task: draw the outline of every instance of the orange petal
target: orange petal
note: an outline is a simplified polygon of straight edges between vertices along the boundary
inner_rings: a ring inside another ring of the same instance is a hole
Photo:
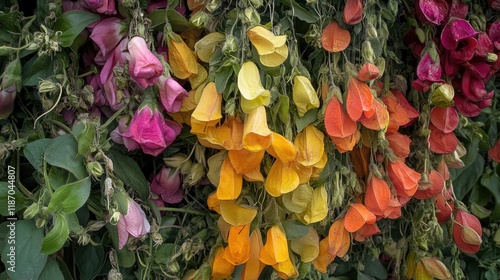
[[[355,240],[359,242],[363,242],[366,240],[365,239],[377,234],[380,234],[380,230],[376,223],[372,224],[366,224],[360,229],[354,233],[353,238]]]
[[[358,79],[365,82],[373,80],[377,78],[380,74],[380,72],[377,66],[371,63],[367,62],[362,66],[358,74]]]
[[[219,184],[217,188],[217,198],[220,200],[234,200],[238,198],[241,192],[242,188],[242,175],[237,174],[230,161],[229,158],[225,158],[221,166]]]
[[[267,237],[266,242],[260,252],[260,261],[268,265],[274,265],[278,263],[283,262],[289,259],[288,245],[285,233],[281,226],[275,225],[268,230],[266,237]]]
[[[389,111],[388,113],[386,106],[379,99],[375,98],[373,104],[374,109],[375,113],[369,118],[363,118],[363,116],[360,120],[363,126],[370,129],[378,131],[381,130],[386,130],[389,124]]]
[[[264,178],[260,170],[260,165],[254,169],[248,172],[242,174],[244,179],[249,182],[264,182]]]
[[[257,214],[257,209],[251,208],[252,207],[238,205],[235,201],[230,200],[222,201],[219,201],[220,209],[220,213],[226,222],[234,226],[239,226],[243,225],[248,224],[254,219]]]
[[[383,216],[384,211],[386,210],[389,205],[391,195],[389,187],[385,180],[381,179],[374,175],[372,175],[369,180],[367,184],[364,203],[367,209],[377,216]]]
[[[292,167],[286,166],[279,160],[276,160],[271,167],[265,181],[265,188],[268,193],[272,196],[277,197],[290,192],[297,188],[299,184],[299,176]]]
[[[273,132],[273,140],[270,146],[266,150],[269,154],[275,158],[280,160],[283,164],[287,165],[295,159],[297,154],[297,151],[293,143],[285,138],[285,137],[277,133]]]
[[[389,148],[393,151],[395,155],[401,158],[405,158],[409,157],[411,140],[409,136],[405,135],[402,134],[398,132],[395,132],[390,134],[386,134],[386,138],[389,144]]]
[[[348,88],[346,104],[346,108],[348,114],[352,120],[357,121],[362,117],[363,113],[371,112],[373,107],[373,101],[374,99],[370,89],[366,83],[360,81],[354,77],[350,77],[348,84]],[[364,115],[368,118],[371,117],[374,112]]]
[[[234,271],[234,265],[233,265],[226,260],[225,251],[222,247],[220,247],[215,250],[215,256],[212,262],[212,274],[211,272],[212,277],[216,278],[217,279],[224,279],[230,276]]]
[[[352,151],[354,147],[359,141],[361,137],[361,133],[358,129],[354,134],[344,138],[330,137],[332,141],[335,145],[335,147],[339,152],[340,153],[344,153],[350,151]]]
[[[207,204],[209,209],[214,211],[220,214],[221,213],[220,208],[220,201],[217,197],[217,196],[216,192],[212,192],[207,198]]]
[[[247,225],[237,226],[231,226],[229,232],[228,241],[228,245],[225,250],[226,258],[230,263],[236,266],[244,263],[248,261],[250,257],[250,236],[249,238],[250,230],[250,226],[248,223]]]
[[[296,148],[298,152],[297,156],[296,161],[304,166],[312,166],[319,162],[323,156],[324,150],[324,136],[322,132],[312,125],[308,125],[299,133],[297,135],[294,142]]]
[[[230,150],[228,153],[228,157],[237,174],[241,174],[249,172],[259,167],[262,160],[264,156],[265,151],[264,150],[256,152],[253,152],[243,149],[239,150]]]
[[[387,165],[387,172],[391,181],[393,184],[399,196],[404,196],[409,197],[413,196],[416,191],[418,187],[418,183],[421,177],[421,174],[413,170],[406,165],[403,160],[397,159],[393,162],[389,161]]]
[[[272,141],[272,133],[267,126],[267,122],[266,111],[264,106],[259,106],[251,111],[248,115],[245,121],[244,126],[243,138],[242,142],[244,148],[250,151],[257,152],[263,150],[267,148],[271,145]]]
[[[335,258],[335,255],[332,255],[329,251],[329,242],[328,238],[325,238],[320,241],[319,245],[320,249],[318,257],[313,261],[314,268],[320,272],[321,273],[326,273],[328,265],[332,263]]]
[[[257,280],[265,266],[259,259],[260,252],[263,246],[262,236],[260,230],[256,229],[258,230],[254,230],[250,236],[250,256],[248,260],[245,264],[242,271],[241,276],[241,280]]]
[[[355,232],[360,229],[363,225],[368,224],[373,224],[376,220],[376,216],[366,208],[363,204],[357,203],[350,205],[345,216],[345,227],[347,231],[351,232]]]
[[[345,218],[340,218],[335,221],[330,227],[328,234],[328,251],[330,255],[342,257],[346,254],[350,247],[351,240],[350,238],[350,234],[345,228]]]
[[[350,42],[351,38],[349,31],[340,27],[338,23],[334,21],[326,26],[323,30],[321,38],[322,47],[326,50],[330,52],[337,52],[345,50],[348,46]]]
[[[328,103],[325,113],[324,121],[327,134],[332,137],[338,137],[342,138],[351,135],[356,132],[357,128],[356,122],[353,121],[345,111],[337,97],[333,96]]]

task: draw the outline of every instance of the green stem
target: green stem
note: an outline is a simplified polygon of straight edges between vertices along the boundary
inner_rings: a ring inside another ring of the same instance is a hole
[[[197,215],[203,215],[207,214],[204,212],[188,209],[178,208],[170,207],[158,207],[158,210],[163,211],[179,212],[183,213],[187,213]]]
[[[123,106],[111,116],[101,127],[101,128],[105,128],[114,120],[125,110],[126,106]]]

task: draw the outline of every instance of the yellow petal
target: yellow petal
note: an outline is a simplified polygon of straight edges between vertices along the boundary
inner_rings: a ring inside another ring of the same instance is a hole
[[[234,200],[238,198],[241,192],[242,188],[242,175],[237,174],[230,162],[229,158],[225,158],[223,162],[220,171],[220,178],[219,183],[217,189],[217,198],[220,200]]]
[[[275,50],[275,52],[263,55],[260,56],[260,62],[264,65],[268,67],[275,67],[279,66],[284,63],[288,56],[289,50],[288,52],[288,48],[285,44]]]
[[[261,172],[260,171],[260,165],[254,169],[250,171],[243,174],[243,177],[246,181],[251,182],[263,182],[264,180],[264,178]]]
[[[263,246],[262,236],[260,230],[256,229],[258,230],[254,230],[250,236],[250,255],[249,260],[245,264],[241,276],[241,280],[258,280],[261,273],[265,266],[259,259],[260,252]]]
[[[299,274],[295,266],[290,259],[287,259],[286,261],[273,265],[273,267],[277,272],[278,276],[283,279],[295,278],[299,276]]]
[[[197,89],[207,78],[208,77],[208,73],[206,69],[199,63],[197,63],[198,74],[190,76],[189,78],[189,82],[193,90]]]
[[[313,195],[314,189],[307,184],[300,184],[296,189],[289,193],[282,195],[282,202],[286,209],[294,213],[302,213],[306,211],[308,206],[312,199]]]
[[[245,113],[249,113],[252,110],[260,106],[265,106],[269,105],[270,99],[270,91],[265,89],[262,85],[258,68],[252,61],[246,61],[242,66],[238,74],[238,88],[242,96],[241,105],[242,109]]]
[[[218,213],[219,214],[221,214],[220,204],[220,200],[217,197],[217,196],[216,192],[212,192],[207,198],[207,205],[209,209]]]
[[[275,36],[270,30],[268,30],[262,26],[255,26],[247,31],[247,35],[250,40],[252,44],[256,49],[259,55],[264,55],[269,54],[275,52],[275,49],[283,46],[286,42],[286,35],[279,36]]]
[[[246,206],[242,206],[237,204],[234,200],[229,200],[223,201],[219,201],[220,209],[220,213],[226,222],[234,226],[238,226],[248,224],[254,219],[257,214],[257,209]]]
[[[213,260],[211,265],[212,267],[212,274],[211,272],[212,277],[219,279],[224,279],[230,276],[234,271],[234,265],[233,265],[226,260],[224,250],[221,246],[215,250],[215,256]]]
[[[424,280],[432,280],[433,278],[433,277],[425,268],[422,262],[420,261],[419,260],[415,269],[415,278],[413,279]]]
[[[328,161],[328,157],[326,153],[325,151],[320,161],[314,165],[312,170],[311,177],[310,179],[313,180],[318,179],[321,172],[322,172]]]
[[[193,119],[199,122],[205,122],[209,126],[214,126],[219,122],[222,117],[221,110],[222,94],[218,93],[214,82],[210,82],[204,88],[199,102],[198,103],[196,108],[192,114],[192,119]]]
[[[265,188],[268,193],[272,196],[277,197],[290,192],[297,188],[299,184],[299,177],[293,168],[288,166],[283,165],[283,164],[280,160],[276,160],[271,167],[265,181]]]
[[[247,225],[237,226],[231,226],[229,233],[228,240],[228,245],[226,248],[226,259],[231,263],[236,266],[244,263],[248,261],[250,256],[250,236],[249,238],[250,230],[250,226],[248,223]]]
[[[283,162],[284,165],[288,165],[291,162],[295,160],[297,153],[295,147],[292,142],[288,140],[280,134],[273,132],[273,140],[270,146],[266,150],[270,155]]]
[[[223,149],[223,144],[225,137],[230,134],[229,128],[222,126],[217,127],[205,125],[203,128],[204,129],[202,133],[197,133],[198,139],[201,144],[206,147],[210,148],[219,149]],[[192,125],[191,133],[196,134],[194,129],[198,128],[196,120]],[[201,125],[200,128],[201,130]]]
[[[319,108],[320,102],[317,94],[308,78],[304,76],[295,76],[293,80],[294,82],[292,90],[294,104],[296,105],[298,111],[299,117],[303,117],[307,111],[313,108]]]
[[[231,225],[229,224],[220,216],[217,222],[217,225],[220,233],[223,240],[227,243],[230,229],[231,229]]]
[[[307,224],[318,222],[322,220],[326,217],[328,213],[327,194],[326,188],[323,186],[319,186],[314,189],[312,199],[308,206],[306,211],[303,213],[302,217],[303,221]]]
[[[299,183],[301,184],[305,184],[309,182],[312,175],[313,167],[314,166],[304,166],[299,163],[295,162],[293,162],[292,165],[299,177]]]
[[[225,35],[221,33],[217,32],[213,32],[208,34],[196,42],[194,48],[199,59],[205,63],[209,63],[212,56],[221,43],[225,41]]]
[[[267,237],[266,242],[260,252],[260,261],[268,265],[273,265],[278,263],[283,262],[289,259],[288,245],[285,233],[281,226],[275,225],[268,230],[266,237]]]
[[[315,269],[322,273],[326,273],[328,265],[335,259],[335,256],[330,254],[329,251],[329,243],[328,238],[325,238],[320,241],[319,246],[319,254],[318,256],[313,262]]]
[[[296,161],[304,166],[312,166],[320,161],[324,153],[324,134],[312,125],[308,125],[297,135],[294,142],[295,146],[298,151]]]
[[[260,106],[253,110],[249,113],[246,120],[244,124],[244,128],[242,144],[245,149],[255,152],[263,150],[267,148],[271,145],[272,139],[272,133],[269,129],[267,125],[267,120],[266,111],[264,106]]]
[[[264,150],[257,152],[253,152],[243,149],[239,150],[229,150],[228,155],[229,159],[237,174],[243,174],[251,171],[259,167],[262,160],[264,156],[265,152]]]
[[[319,254],[319,241],[320,243],[319,237],[316,231],[311,227],[309,227],[308,233],[300,238],[292,240],[290,244],[291,250],[299,255],[301,259],[301,261],[305,263],[310,262],[317,258]]]
[[[173,33],[172,37],[169,38],[168,43],[168,53],[169,63],[174,76],[180,79],[186,79],[190,77],[198,74],[198,69],[197,65],[196,58],[193,52],[186,44],[179,35]]]

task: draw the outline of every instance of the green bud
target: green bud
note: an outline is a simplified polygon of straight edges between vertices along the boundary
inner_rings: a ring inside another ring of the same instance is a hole
[[[219,0],[210,0],[205,3],[205,7],[208,11],[212,13],[218,9],[221,5],[221,1]]]
[[[374,25],[370,22],[368,22],[366,29],[367,36],[370,37],[378,37],[378,33]]]
[[[234,53],[238,50],[238,43],[236,38],[231,34],[231,35],[226,36],[226,39],[223,45],[222,50],[224,54],[228,55]]]
[[[191,15],[191,16],[189,20],[192,24],[199,28],[204,28],[211,18],[210,14],[202,10],[201,10]]]
[[[442,84],[435,89],[432,94],[431,99],[432,104],[443,108],[451,106],[453,103],[454,93],[454,89],[452,85],[448,84]]]
[[[37,216],[40,211],[40,207],[38,203],[36,202],[34,202],[34,203],[27,207],[23,214],[24,219],[32,219],[36,216]]]
[[[35,224],[37,228],[41,228],[45,226],[47,223],[47,219],[40,217],[36,219],[35,220]]]
[[[184,182],[189,186],[193,186],[197,184],[198,181],[202,179],[205,175],[205,172],[203,168],[202,164],[198,163],[194,163],[191,165],[190,172]]]
[[[22,71],[21,64],[19,59],[15,59],[8,64],[4,71],[2,75],[2,80],[1,87],[5,89],[9,88],[13,85],[15,85],[17,92],[21,87],[21,75]]]
[[[106,225],[106,222],[102,221],[91,221],[90,223],[89,221],[88,230],[91,231],[97,231],[99,230]]]
[[[260,23],[261,19],[259,13],[252,7],[246,7],[244,11],[244,20],[250,25],[256,25]]]
[[[120,219],[120,213],[121,212],[117,211],[112,214],[109,222],[113,225],[117,225]]]
[[[122,280],[123,278],[122,274],[115,269],[113,268],[109,271],[108,276],[108,280]],[[122,0],[122,4],[123,3],[129,0],[126,0]],[[133,0],[130,0],[131,1]]]
[[[497,54],[493,53],[488,53],[486,57],[486,61],[490,63],[492,63],[496,62],[498,58]]]
[[[371,63],[374,64],[375,56],[374,51],[369,41],[364,41],[362,45],[361,54],[362,52],[362,58],[366,61]]]
[[[500,245],[500,229],[497,229],[493,237],[493,241],[498,245]]]
[[[97,162],[93,161],[95,162],[91,162],[87,163],[87,170],[94,178],[98,179],[104,172],[102,165]]]
[[[89,243],[91,239],[90,235],[86,233],[83,233],[78,236],[78,244],[81,246],[85,246]]]

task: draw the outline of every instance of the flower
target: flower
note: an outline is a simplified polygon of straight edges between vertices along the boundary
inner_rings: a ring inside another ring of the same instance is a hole
[[[139,237],[144,235],[150,232],[150,225],[143,210],[140,207],[134,200],[128,197],[128,209],[126,215],[120,214],[120,218],[117,226],[118,228],[119,249],[123,248],[127,242],[130,235],[134,237]]]
[[[99,48],[101,56],[104,58],[108,57],[108,55],[118,44],[125,36],[125,34],[121,33],[122,29],[121,20],[115,17],[111,17],[102,20],[93,27],[90,37]]]
[[[288,55],[288,48],[286,44],[287,35],[276,36],[269,30],[268,30],[262,26],[255,26],[247,31],[247,35],[253,45],[257,51],[260,57],[260,62],[264,65],[268,67],[276,67],[280,65],[287,59]]]
[[[157,156],[162,152],[170,145],[172,144],[176,137],[180,134],[181,130],[180,125],[173,121],[166,120],[161,113],[155,106],[146,105],[136,111],[128,128],[128,132],[119,134],[123,137],[131,139],[138,143],[144,153]]]
[[[16,88],[15,84],[13,84],[8,88],[3,88],[0,92],[0,120],[7,118],[12,112],[14,108],[14,103],[16,96]]]
[[[115,14],[116,14],[115,0],[85,0],[85,2],[90,9],[94,10],[99,13],[103,13],[108,15]]]
[[[198,68],[195,55],[191,49],[187,45],[180,36],[174,33],[168,40],[168,61],[174,76],[180,79],[185,79],[189,78],[198,74]]]
[[[251,61],[246,61],[242,66],[238,74],[238,88],[242,96],[241,103],[242,110],[247,113],[256,108],[263,105],[265,106],[269,105],[270,101],[270,91],[264,88],[261,82],[259,70],[255,64]]]
[[[131,78],[137,82],[142,88],[146,88],[147,86],[151,86],[155,84],[163,73],[163,66],[160,61],[148,48],[146,41],[141,37],[136,36],[131,39],[128,43],[128,49],[130,54],[129,59],[129,69]]]
[[[180,174],[178,169],[174,170],[171,168],[164,166],[153,179],[150,185],[151,191],[161,197],[162,201],[172,204],[178,203],[183,200],[184,194],[183,190],[181,187],[181,179]]]
[[[160,97],[161,102],[163,106],[168,113],[175,113],[179,111],[183,102],[184,98],[188,96],[188,93],[177,81],[170,77],[167,78],[161,75],[158,80],[158,85]]]
[[[460,209],[456,211],[455,221],[453,227],[453,238],[458,248],[462,251],[469,254],[474,254],[478,252],[480,248],[482,241],[482,229],[481,225],[479,221],[475,216]]]
[[[419,19],[424,23],[432,25],[440,25],[444,20],[447,16],[449,11],[448,5],[445,0],[420,0],[415,2],[416,10],[416,14]]]
[[[294,76],[293,82],[294,82],[292,90],[293,97],[293,101],[296,106],[298,111],[299,117],[303,117],[307,111],[314,108],[318,108],[320,104],[318,96],[312,85],[310,80],[306,76]]]

